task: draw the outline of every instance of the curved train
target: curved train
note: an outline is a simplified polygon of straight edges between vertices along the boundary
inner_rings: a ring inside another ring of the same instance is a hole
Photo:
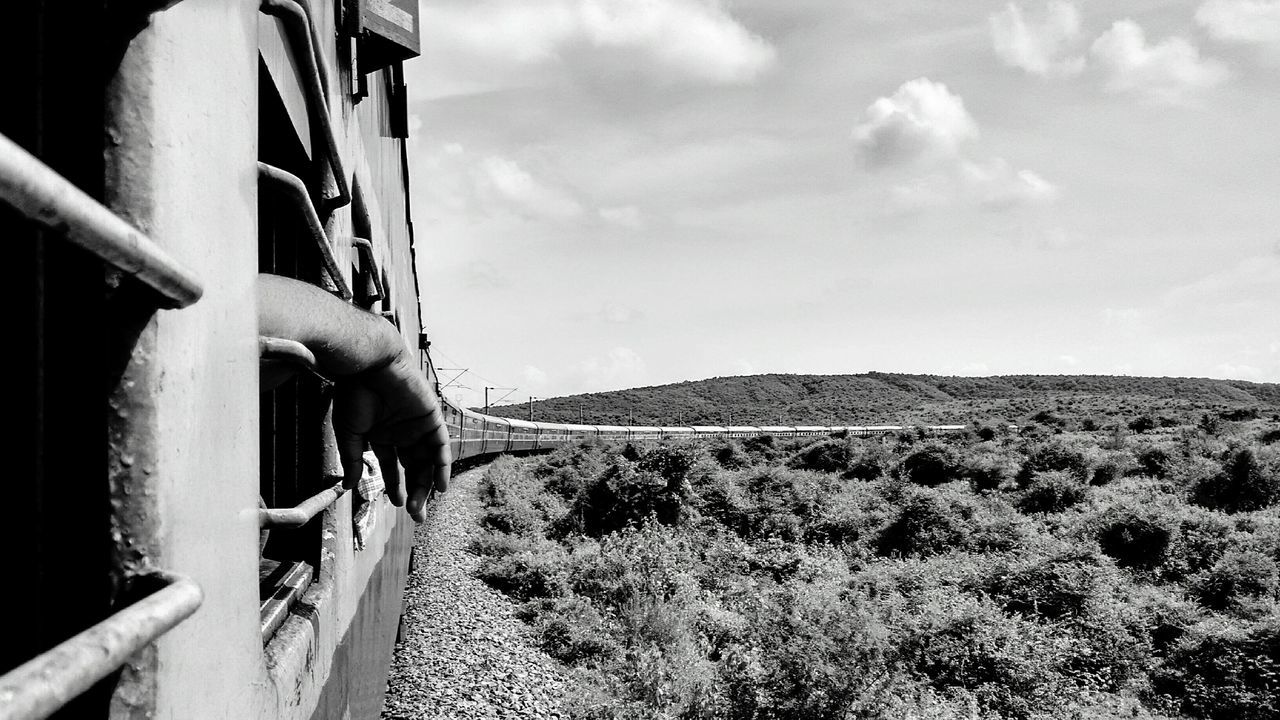
[[[866,426],[617,426],[534,422],[482,414],[442,400],[450,433],[455,461],[496,453],[535,451],[596,437],[629,441],[654,441],[696,438],[746,438],[767,435],[779,438],[813,437],[842,433],[858,437],[880,436],[908,430],[913,426],[886,425]],[[928,434],[936,435],[960,432],[967,428],[963,425],[931,425],[918,428]]]
[[[117,0],[64,10],[55,3],[14,3],[0,27],[0,47],[14,69],[0,113],[0,226],[9,240],[11,272],[4,287],[13,378],[7,400],[18,426],[5,434],[12,549],[4,607],[11,627],[0,650],[0,720],[44,718],[372,718],[380,715],[413,544],[413,524],[380,493],[343,488],[330,419],[332,385],[306,373],[269,392],[259,391],[262,368],[291,359],[278,342],[258,337],[254,287],[259,271],[310,282],[395,324],[433,382],[421,317],[408,177],[408,106],[402,62],[418,53],[417,0]],[[520,422],[446,405],[455,458],[546,448],[592,436],[650,440],[686,436],[819,435],[839,430],[872,435],[900,428],[764,427],[619,427]]]

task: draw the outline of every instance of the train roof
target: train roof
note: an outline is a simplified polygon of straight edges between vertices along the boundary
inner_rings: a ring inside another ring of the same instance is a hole
[[[661,426],[659,429],[664,432],[671,433],[690,433],[694,432],[694,428],[690,426]]]
[[[692,426],[692,429],[696,432],[722,432],[726,431],[726,428],[722,426]]]
[[[599,425],[595,428],[601,432],[622,433],[627,432],[627,427],[621,426],[603,425]]]
[[[539,425],[532,422],[511,418],[505,418],[512,427],[528,429],[536,429]]]
[[[629,430],[636,431],[651,432],[660,431],[662,428],[655,426],[629,426]]]
[[[760,428],[756,426],[727,426],[726,430],[730,432],[756,432],[760,431]]]
[[[763,432],[769,433],[786,432],[792,432],[795,428],[792,426],[782,426],[759,426],[759,429]]]
[[[831,429],[827,426],[795,426],[795,431],[818,432],[825,432]]]

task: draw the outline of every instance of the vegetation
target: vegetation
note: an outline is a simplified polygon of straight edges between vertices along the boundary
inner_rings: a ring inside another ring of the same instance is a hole
[[[986,423],[960,435],[921,439],[915,432],[881,438],[768,438],[620,446],[588,442],[535,459],[502,459],[489,466],[482,482],[485,530],[477,543],[483,579],[515,599],[543,649],[585,677],[575,713],[582,718],[1062,718],[1193,718],[1243,720],[1280,717],[1280,454],[1270,436],[1280,424],[1263,416],[1220,420],[1210,435],[1199,420],[1178,428],[1066,430],[985,433]]]
[[[1280,384],[1194,378],[1156,378],[1100,376],[1029,376],[957,377],[872,373],[857,375],[766,375],[729,377],[544,400],[532,404],[534,419],[556,422],[584,422],[590,424],[774,425],[803,424],[841,425],[858,424],[944,424],[958,422],[1033,423],[1050,431],[1118,428],[1148,436],[1181,425],[1193,425],[1199,421],[1236,423],[1268,418],[1280,412]],[[525,404],[493,407],[491,413],[526,419],[529,408]]]

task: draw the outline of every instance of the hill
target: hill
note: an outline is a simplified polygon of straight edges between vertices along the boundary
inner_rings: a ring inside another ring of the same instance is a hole
[[[962,377],[871,372],[851,375],[797,375],[775,374],[727,377],[549,399],[533,403],[533,419],[542,421],[648,425],[875,424],[961,423],[976,421],[1024,422],[1043,412],[1066,423],[1095,422],[1100,426],[1144,415],[1192,423],[1206,412],[1272,415],[1280,411],[1280,384],[1194,378],[1069,375],[1021,375],[982,377]],[[491,407],[491,414],[527,419],[528,405]]]

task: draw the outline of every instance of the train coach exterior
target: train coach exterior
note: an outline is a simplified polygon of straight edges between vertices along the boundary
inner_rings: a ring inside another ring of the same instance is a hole
[[[0,225],[16,247],[11,311],[30,320],[17,343],[29,346],[13,411],[33,421],[6,454],[33,462],[11,500],[27,508],[13,517],[33,551],[13,570],[23,590],[7,599],[15,627],[2,644],[0,704],[6,717],[43,717],[72,696],[65,717],[262,718],[372,718],[380,712],[412,539],[411,522],[379,495],[364,499],[333,484],[339,470],[328,422],[329,386],[307,373],[268,393],[259,394],[260,353],[276,346],[257,338],[255,279],[261,270],[310,282],[389,319],[413,348],[421,335],[406,170],[407,105],[399,60],[417,52],[416,3],[399,0],[132,0],[97,4],[17,3],[7,8],[0,41],[18,72],[0,112],[0,163],[6,200],[49,232],[5,208]],[[77,477],[75,500],[66,503],[62,477]],[[124,671],[88,687],[126,660]]]

